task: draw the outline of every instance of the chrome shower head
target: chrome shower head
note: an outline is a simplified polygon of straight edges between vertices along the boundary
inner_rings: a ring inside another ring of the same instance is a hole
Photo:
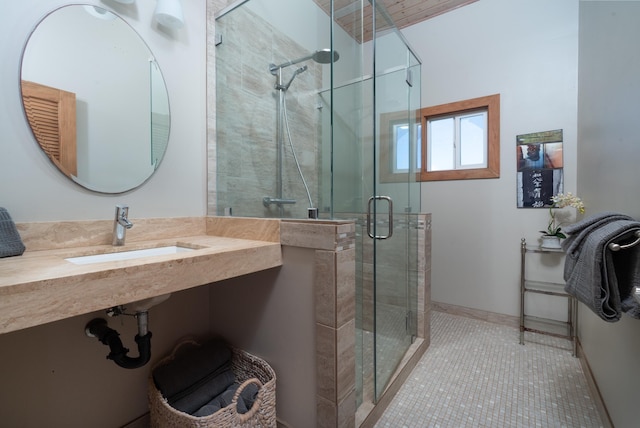
[[[311,55],[311,58],[316,62],[322,64],[326,64],[331,63],[332,59],[335,62],[339,60],[339,55],[337,51],[332,51],[329,49],[321,49],[323,50],[318,50]]]
[[[316,62],[320,64],[330,64],[333,58],[334,61],[338,61],[339,55],[337,51],[333,51],[329,49],[322,49],[316,51],[309,55],[280,64],[281,65],[270,64],[270,69],[271,73],[275,75],[278,69],[302,62],[312,59]]]

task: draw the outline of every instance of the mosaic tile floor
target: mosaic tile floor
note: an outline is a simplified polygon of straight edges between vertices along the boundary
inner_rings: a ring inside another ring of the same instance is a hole
[[[525,346],[518,344],[518,330],[511,327],[438,312],[432,312],[432,341],[429,348],[376,425],[375,428],[480,427],[568,427],[604,427],[578,359],[571,356],[571,343],[566,340],[527,332]]]

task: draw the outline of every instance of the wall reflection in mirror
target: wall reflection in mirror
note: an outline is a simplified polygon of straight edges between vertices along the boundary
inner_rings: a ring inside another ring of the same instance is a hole
[[[26,117],[37,142],[50,159],[66,176],[85,188],[102,193],[121,193],[136,188],[145,182],[159,166],[167,147],[170,125],[168,94],[160,69],[148,47],[140,37],[123,19],[103,8],[87,5],[68,5],[53,11],[40,21],[27,41],[23,54],[21,69],[21,90]]]

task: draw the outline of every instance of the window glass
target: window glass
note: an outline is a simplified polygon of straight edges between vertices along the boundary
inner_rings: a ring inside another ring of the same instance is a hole
[[[394,172],[407,172],[409,167],[409,128],[408,124],[396,124],[394,127],[394,143],[395,149],[393,158],[394,160]]]
[[[448,118],[430,120],[428,123],[429,134],[428,139],[429,143],[429,154],[428,158],[429,162],[428,171],[437,171],[454,169],[455,149],[455,119],[450,117]]]
[[[459,165],[461,168],[482,167],[486,167],[486,149],[487,145],[486,132],[486,111],[476,114],[460,117],[460,149],[459,153],[460,159]]]
[[[393,138],[392,146],[393,150],[391,160],[393,173],[405,173],[409,172],[409,165],[412,160],[414,164],[412,171],[419,171],[421,168],[421,124],[415,125],[411,135],[408,123],[394,123],[392,132]],[[411,137],[416,143],[411,145]]]

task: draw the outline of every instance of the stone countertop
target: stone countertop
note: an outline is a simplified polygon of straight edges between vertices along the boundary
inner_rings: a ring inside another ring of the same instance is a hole
[[[121,248],[107,245],[27,251],[21,256],[0,259],[0,334],[137,301],[283,265],[280,242],[235,238],[203,234],[129,243]],[[177,245],[192,247],[195,251],[127,260],[103,262],[86,265],[76,265],[64,259],[69,257],[164,246]]]

